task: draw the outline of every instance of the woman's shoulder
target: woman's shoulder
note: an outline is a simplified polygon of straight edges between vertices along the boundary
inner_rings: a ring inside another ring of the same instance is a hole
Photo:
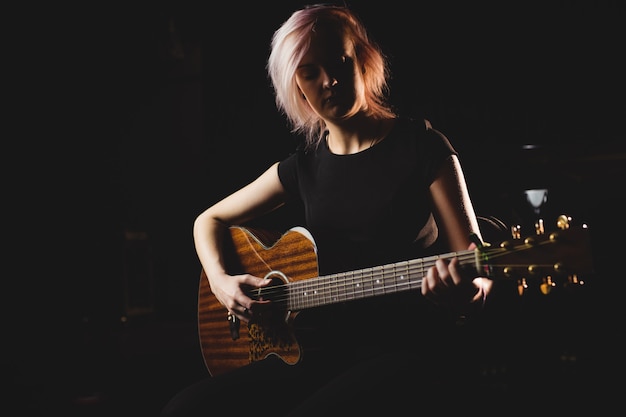
[[[396,124],[395,129],[405,133],[412,132],[418,134],[425,134],[430,131],[434,130],[431,122],[427,118],[414,116],[398,115],[396,118]]]
[[[426,118],[400,116],[397,121],[395,130],[396,134],[406,146],[414,147],[415,146],[422,152],[428,149],[436,149],[450,153],[456,153],[451,143],[445,134],[433,127],[433,124]]]
[[[397,119],[395,129],[397,135],[416,140],[422,140],[427,137],[434,138],[442,136],[444,135],[434,128],[429,120],[425,118],[410,117],[404,116],[399,116]]]

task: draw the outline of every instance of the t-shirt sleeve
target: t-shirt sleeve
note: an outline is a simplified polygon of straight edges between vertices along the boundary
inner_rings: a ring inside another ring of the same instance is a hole
[[[425,167],[424,177],[429,185],[434,180],[439,169],[447,158],[453,155],[458,155],[458,153],[452,145],[448,138],[444,134],[437,130],[432,128],[427,128],[424,143],[423,141],[424,147],[421,154],[427,156],[424,159],[424,169]]]
[[[295,152],[279,162],[278,171],[279,178],[284,188],[285,188],[292,198],[299,198],[298,176],[297,172],[299,152]]]

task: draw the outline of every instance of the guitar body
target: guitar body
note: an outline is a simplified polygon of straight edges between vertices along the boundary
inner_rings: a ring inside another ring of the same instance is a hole
[[[301,358],[301,349],[293,333],[292,324],[297,312],[274,310],[270,309],[261,313],[259,317],[247,324],[228,317],[226,309],[211,292],[207,277],[202,270],[199,289],[198,316],[200,342],[205,364],[211,375],[217,375],[275,354],[288,364],[296,364]],[[292,229],[281,235],[271,234],[265,231],[256,231],[240,227],[230,227],[230,239],[226,238],[224,252],[227,270],[231,275],[247,273],[260,277],[268,277],[273,280],[287,282],[309,279],[318,275],[318,265],[315,244],[305,230]]]

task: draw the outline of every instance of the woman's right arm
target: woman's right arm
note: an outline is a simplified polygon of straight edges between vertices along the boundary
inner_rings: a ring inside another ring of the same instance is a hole
[[[263,303],[247,297],[242,289],[243,285],[257,288],[269,284],[267,280],[247,274],[232,276],[227,273],[223,259],[222,240],[227,228],[232,225],[242,224],[282,206],[286,198],[286,193],[278,176],[278,163],[275,163],[256,179],[252,182],[221,200],[201,213],[196,219],[193,226],[193,233],[195,248],[199,259],[209,281],[211,290],[218,300],[230,313],[235,315],[241,320],[248,321],[253,313],[255,304]]]

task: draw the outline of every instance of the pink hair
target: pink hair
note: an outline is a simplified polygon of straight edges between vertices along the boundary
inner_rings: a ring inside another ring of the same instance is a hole
[[[310,42],[310,34],[317,22],[324,20],[337,23],[353,41],[358,63],[362,66],[365,89],[366,112],[376,117],[394,116],[393,112],[386,102],[386,95],[388,91],[388,65],[385,57],[377,45],[370,40],[365,28],[357,16],[346,7],[331,5],[312,5],[296,11],[276,30],[272,38],[271,49],[267,65],[268,74],[273,84],[276,104],[279,110],[285,114],[291,124],[293,133],[304,134],[306,146],[314,145],[319,142],[326,128],[324,122],[301,97],[296,81],[295,72],[300,61],[308,50]]]

